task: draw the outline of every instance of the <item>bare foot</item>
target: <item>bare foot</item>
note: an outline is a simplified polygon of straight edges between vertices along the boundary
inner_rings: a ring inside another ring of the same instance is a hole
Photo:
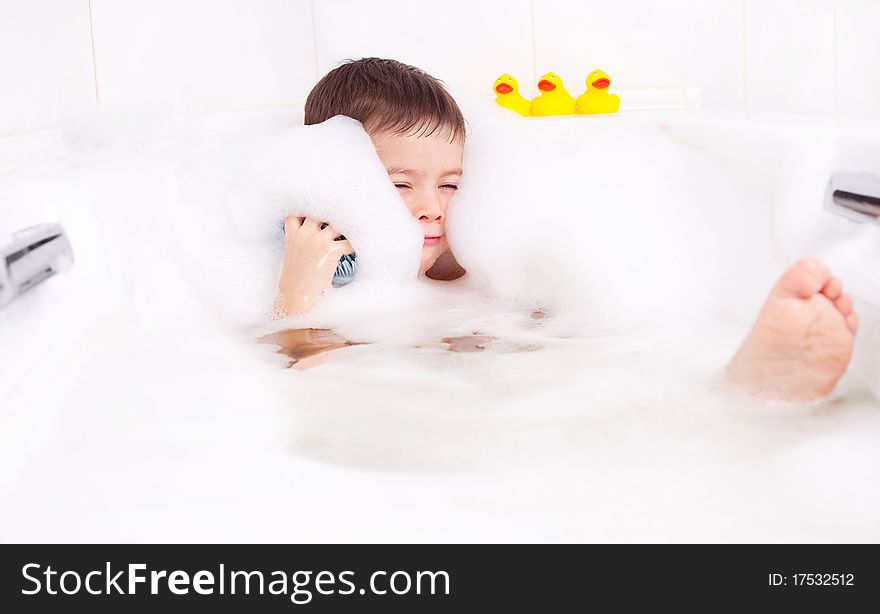
[[[841,281],[834,278],[826,267],[814,259],[808,258],[799,261],[786,271],[770,293],[751,330],[726,369],[731,383],[751,393],[778,400],[804,401],[819,398],[831,392],[846,369],[852,354],[854,338],[858,324],[851,297],[843,294]]]

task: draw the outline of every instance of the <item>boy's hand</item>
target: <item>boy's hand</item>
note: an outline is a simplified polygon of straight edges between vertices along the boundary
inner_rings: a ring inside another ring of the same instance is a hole
[[[285,218],[285,242],[283,266],[278,285],[279,292],[275,302],[276,316],[283,317],[308,311],[323,291],[330,285],[339,260],[343,255],[355,252],[348,240],[335,240],[341,236],[332,226],[328,225],[322,230],[321,223],[312,218],[289,216]]]

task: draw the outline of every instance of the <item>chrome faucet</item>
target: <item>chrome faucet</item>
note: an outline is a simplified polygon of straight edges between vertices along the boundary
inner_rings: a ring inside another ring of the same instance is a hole
[[[58,272],[67,269],[72,263],[74,258],[70,243],[61,225],[56,223],[48,223],[33,226],[14,233],[10,244],[0,247],[0,308],[5,305],[18,295]]]
[[[880,177],[867,173],[845,172],[835,171],[829,181],[826,189],[825,202],[825,209],[859,223],[863,222],[880,223]]]

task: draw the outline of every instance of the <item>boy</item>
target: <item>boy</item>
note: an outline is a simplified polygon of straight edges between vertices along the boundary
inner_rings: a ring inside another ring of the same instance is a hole
[[[451,257],[445,235],[446,211],[461,178],[465,125],[460,109],[441,83],[423,71],[393,60],[369,58],[345,63],[327,74],[309,94],[305,108],[305,124],[317,124],[341,113],[362,122],[404,203],[423,228],[424,240],[419,274],[429,273],[445,255],[453,265],[430,277],[451,279],[464,274]],[[829,394],[844,372],[851,356],[858,322],[849,296],[843,294],[841,282],[816,260],[804,259],[789,268],[772,290],[746,339],[727,367],[728,381],[748,393],[784,400],[810,400]],[[285,221],[285,251],[276,306],[280,317],[305,312],[331,283],[338,259],[354,250],[330,225],[323,228],[319,220],[289,216]]]
[[[345,115],[361,122],[373,141],[380,159],[410,212],[420,222],[424,235],[419,273],[442,279],[452,279],[464,273],[449,254],[433,273],[428,273],[449,250],[445,234],[445,218],[448,205],[457,190],[462,171],[462,156],[465,137],[465,122],[459,107],[440,82],[419,69],[391,60],[367,58],[343,64],[326,75],[311,91],[305,104],[305,125],[317,124],[337,115]],[[321,293],[330,285],[339,258],[354,251],[350,243],[329,225],[322,229],[320,220],[290,216],[285,221],[285,252],[276,305],[279,315],[286,316],[308,311]]]

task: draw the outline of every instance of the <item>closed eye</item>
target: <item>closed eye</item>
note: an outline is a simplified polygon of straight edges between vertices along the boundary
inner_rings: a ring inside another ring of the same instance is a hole
[[[441,188],[448,189],[452,189],[450,190],[457,191],[458,189],[458,185],[456,184],[445,184],[441,185]]]
[[[395,187],[399,189],[411,189],[411,185],[404,183],[394,183]]]

